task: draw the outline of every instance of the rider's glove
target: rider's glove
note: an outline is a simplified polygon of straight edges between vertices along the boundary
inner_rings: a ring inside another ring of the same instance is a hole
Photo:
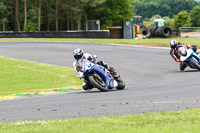
[[[97,55],[93,55],[91,61],[94,62],[96,61],[97,57]]]
[[[173,59],[177,62],[180,62],[180,59],[176,58]]]

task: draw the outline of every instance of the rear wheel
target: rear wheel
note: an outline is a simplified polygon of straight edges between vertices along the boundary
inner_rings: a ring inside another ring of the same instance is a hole
[[[102,78],[97,74],[93,74],[88,77],[91,84],[98,89],[103,92],[109,91],[108,90],[108,88],[103,78]]]
[[[200,72],[200,66],[197,62],[192,59],[191,58],[190,62],[194,68],[197,68]]]

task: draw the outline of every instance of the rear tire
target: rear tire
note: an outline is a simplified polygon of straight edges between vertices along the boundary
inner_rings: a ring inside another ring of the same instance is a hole
[[[102,85],[99,84],[98,81],[97,82],[94,75],[91,75],[88,77],[91,84],[98,89],[103,92],[105,92],[109,90],[104,80],[101,82]]]
[[[197,62],[192,59],[191,58],[190,62],[192,65],[200,71],[200,66]]]

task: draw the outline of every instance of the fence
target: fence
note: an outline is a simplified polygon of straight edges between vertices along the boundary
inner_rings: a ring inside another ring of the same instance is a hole
[[[200,38],[200,27],[182,27],[178,30],[180,30],[180,35],[181,37],[192,38]]]

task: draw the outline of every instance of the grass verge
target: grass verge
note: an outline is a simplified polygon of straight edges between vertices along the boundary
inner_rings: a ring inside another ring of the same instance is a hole
[[[175,39],[180,42],[182,42],[186,44],[191,44],[189,45],[195,44],[199,46],[200,48],[200,39],[188,38],[167,38],[159,39],[161,38],[145,39],[136,40],[132,39],[83,39],[79,38],[75,39],[69,38],[65,39],[59,38],[39,38],[35,39],[31,38],[17,39],[12,39],[6,38],[8,39],[0,39],[0,42],[21,42],[26,41],[35,42],[39,41],[43,42],[47,41],[66,42],[81,42],[98,43],[103,43],[120,44],[135,45],[152,44],[158,44],[162,46],[169,46],[169,42],[173,39]]]
[[[80,87],[81,83],[81,81],[76,77],[73,69],[44,64],[27,61],[18,60],[5,57],[0,57],[0,96],[2,96],[24,92],[31,92],[44,89],[58,88],[63,87]]]
[[[199,132],[200,128],[199,123],[200,125],[200,112],[199,108],[194,110],[188,110],[175,112],[173,111],[169,112],[151,113],[134,115],[122,116],[112,116],[104,117],[88,118],[68,119],[56,120],[34,121],[29,121],[9,123],[0,123],[0,132],[3,133],[11,132],[14,133],[25,133],[29,132],[46,133],[64,132],[71,133],[78,133],[82,132],[87,133],[130,133],[138,132],[145,133],[195,133]]]

